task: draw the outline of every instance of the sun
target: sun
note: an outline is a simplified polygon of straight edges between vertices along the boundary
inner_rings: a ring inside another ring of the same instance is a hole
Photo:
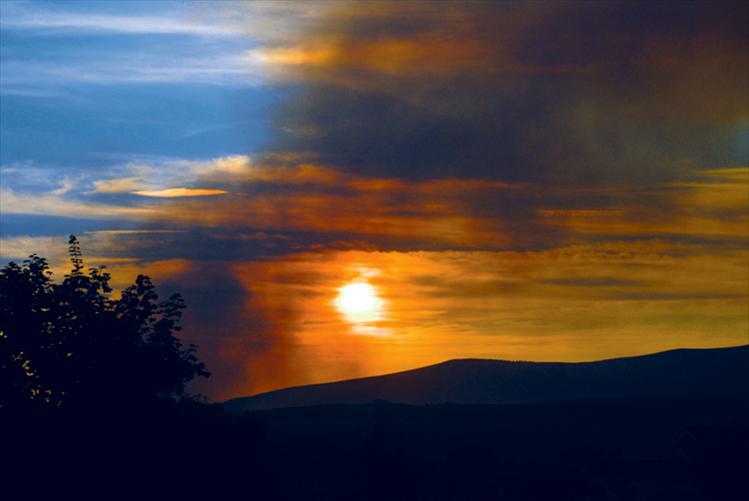
[[[352,282],[340,288],[335,303],[340,312],[344,314],[349,321],[358,323],[376,321],[379,317],[382,301],[377,295],[375,288],[366,282]]]

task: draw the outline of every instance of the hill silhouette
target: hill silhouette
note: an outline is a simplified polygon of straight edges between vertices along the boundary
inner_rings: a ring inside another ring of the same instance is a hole
[[[433,405],[446,403],[481,404],[533,403],[598,398],[693,396],[706,395],[719,396],[742,395],[749,393],[749,345],[735,347],[708,349],[680,349],[647,355],[590,362],[572,363],[520,362],[479,359],[460,359],[398,373],[329,383],[294,387],[231,400],[224,403],[224,408],[231,412],[320,405],[366,404],[378,401],[415,405]]]

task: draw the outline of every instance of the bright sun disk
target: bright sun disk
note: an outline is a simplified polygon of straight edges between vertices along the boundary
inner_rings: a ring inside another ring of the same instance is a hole
[[[381,303],[374,288],[370,284],[363,282],[355,282],[345,285],[339,289],[339,294],[336,300],[336,305],[341,312],[352,322],[367,322],[377,319]]]

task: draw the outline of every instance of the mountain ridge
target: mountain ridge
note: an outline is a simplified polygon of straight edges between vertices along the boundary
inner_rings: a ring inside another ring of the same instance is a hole
[[[571,400],[595,397],[749,394],[749,344],[729,347],[699,349],[683,348],[642,355],[581,362],[545,362],[500,360],[479,358],[453,359],[426,366],[388,374],[324,383],[296,386],[228,400],[222,405],[230,412],[319,405],[362,404],[380,400],[396,403],[423,405],[446,403],[524,403]]]

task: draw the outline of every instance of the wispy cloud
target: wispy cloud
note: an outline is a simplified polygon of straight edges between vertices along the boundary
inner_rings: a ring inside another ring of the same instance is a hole
[[[167,83],[254,86],[267,83],[267,61],[254,55],[252,48],[297,36],[301,26],[319,19],[320,6],[269,2],[243,3],[215,1],[178,3],[128,2],[127,9],[111,9],[111,4],[88,2],[81,4],[56,4],[50,8],[28,2],[1,2],[0,27],[8,36],[4,44],[4,54],[13,55],[2,59],[2,78],[0,89],[4,95],[32,97],[47,97],[61,94],[59,88],[65,84],[146,84]],[[49,41],[49,51],[28,53],[21,43],[14,43],[15,36],[34,37]],[[85,46],[54,43],[70,37],[96,37],[95,43]],[[138,44],[134,47],[116,37],[131,36]],[[179,43],[167,41],[168,37],[182,37]],[[93,50],[98,46],[107,48],[101,51]]]
[[[4,95],[35,97],[48,97],[64,84],[81,83],[190,83],[257,85],[260,75],[259,67],[249,66],[237,46],[250,47],[253,43],[244,26],[237,19],[220,15],[218,4],[172,4],[168,6],[131,3],[128,14],[111,13],[106,4],[86,2],[83,9],[72,4],[62,4],[47,8],[31,3],[1,2],[0,26],[7,38],[4,42],[4,54],[13,56],[3,58],[1,89]],[[43,53],[26,51],[23,42],[15,43],[15,35],[49,40],[48,50]],[[185,52],[180,45],[164,42],[163,37],[196,36],[193,50]],[[69,37],[99,37],[98,41],[84,47],[58,42]],[[139,44],[135,48],[113,37],[130,34]],[[151,35],[163,36],[161,40],[154,40]],[[106,47],[106,51],[93,49],[98,46]],[[220,39],[201,42],[206,37]]]
[[[118,178],[99,180],[94,181],[93,184],[94,192],[107,194],[114,193],[130,193],[138,190],[142,188],[144,184],[143,180],[139,177],[127,177],[123,178]]]
[[[4,74],[2,86],[10,88],[10,94],[34,97],[50,97],[51,92],[34,91],[27,88],[33,84],[58,86],[63,83],[104,84],[150,83],[221,84],[240,86],[253,86],[263,84],[262,67],[248,65],[243,57],[230,54],[202,57],[134,54],[128,56],[123,60],[114,60],[108,55],[103,54],[99,57],[91,57],[86,60],[59,62],[5,61],[2,66]]]
[[[65,10],[59,8],[49,9],[26,3],[3,2],[0,26],[4,29],[48,30],[76,32],[143,34],[181,34],[203,36],[247,36],[246,30],[239,25],[219,16],[206,16],[190,15],[189,11],[173,9],[164,11],[157,15],[146,15],[138,14],[124,15]],[[210,13],[210,9],[205,9],[203,14]]]
[[[52,193],[40,194],[18,193],[8,189],[2,189],[0,193],[0,211],[6,214],[19,214],[50,215],[66,217],[84,218],[123,218],[127,219],[142,218],[155,212],[154,208],[144,207],[130,207],[87,202],[63,197]]]

